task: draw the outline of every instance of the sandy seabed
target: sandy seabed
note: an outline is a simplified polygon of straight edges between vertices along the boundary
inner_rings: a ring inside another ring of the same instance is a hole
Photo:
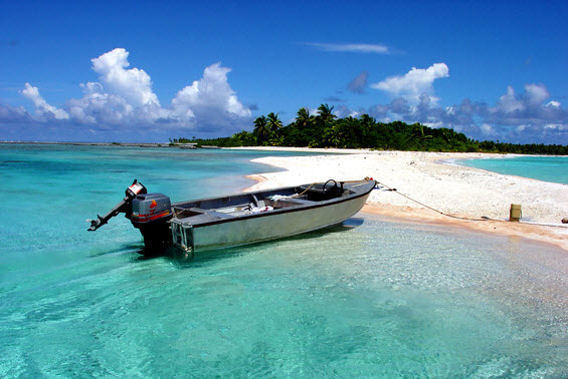
[[[263,157],[252,161],[284,169],[280,171],[248,176],[258,182],[246,190],[257,190],[324,181],[330,178],[346,181],[372,177],[384,187],[372,192],[363,211],[380,215],[399,222],[430,223],[464,227],[490,233],[496,233],[514,238],[527,238],[556,245],[568,251],[568,226],[561,223],[562,218],[568,217],[568,185],[547,182],[515,176],[511,176],[458,165],[456,161],[464,159],[499,157],[509,157],[513,155],[469,153],[443,153],[325,149],[259,147],[253,149],[320,152],[329,154],[291,157]],[[508,221],[510,204],[521,204],[523,217],[520,223]],[[475,219],[490,218],[483,221],[473,221],[454,218],[446,215]],[[423,204],[411,201],[403,194]],[[447,215],[433,211],[427,207],[433,208]],[[397,188],[389,192],[388,188]]]

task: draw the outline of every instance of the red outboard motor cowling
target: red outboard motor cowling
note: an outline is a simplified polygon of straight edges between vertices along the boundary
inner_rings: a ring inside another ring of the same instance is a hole
[[[171,203],[169,197],[160,193],[150,193],[136,196],[132,202],[132,211],[130,219],[134,227],[139,228],[143,236],[146,249],[153,250],[160,250],[170,246],[171,238],[168,222],[172,216]]]

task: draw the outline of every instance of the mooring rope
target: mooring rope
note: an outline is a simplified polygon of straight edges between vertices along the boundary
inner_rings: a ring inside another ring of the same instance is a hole
[[[389,186],[379,181],[375,180],[379,185],[388,189],[389,191],[394,192],[399,195],[426,208],[431,210],[444,216],[456,219],[464,220],[469,221],[485,221],[487,220],[500,221],[502,220],[492,219],[488,217],[476,218],[464,217],[450,214],[442,211],[422,202],[411,197],[405,194],[400,192],[395,188]]]
[[[400,192],[395,188],[389,186],[382,182],[375,180],[377,184],[383,187],[388,189],[388,191],[394,192],[399,195],[426,208],[431,210],[444,216],[455,219],[469,221],[487,221],[508,222],[507,220],[503,220],[491,218],[486,216],[482,216],[481,218],[474,218],[454,215],[442,211]],[[541,226],[549,227],[568,228],[568,226],[555,224],[541,223],[520,221],[520,223]]]

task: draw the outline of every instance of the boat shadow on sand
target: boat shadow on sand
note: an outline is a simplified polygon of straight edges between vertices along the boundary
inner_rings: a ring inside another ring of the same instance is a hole
[[[316,238],[326,235],[345,232],[360,226],[364,223],[364,218],[353,217],[341,223],[318,230],[276,240],[263,242],[244,246],[233,247],[201,252],[194,256],[186,255],[176,249],[171,249],[166,256],[177,267],[183,269],[192,267],[201,266],[217,259],[230,258],[234,258],[263,248],[269,249],[271,245],[287,241],[298,241]],[[155,258],[141,256],[136,260],[146,260]]]

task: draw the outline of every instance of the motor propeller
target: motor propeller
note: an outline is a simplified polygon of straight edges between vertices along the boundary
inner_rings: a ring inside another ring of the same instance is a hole
[[[147,193],[146,187],[135,179],[131,185],[125,190],[125,195],[124,199],[120,202],[104,216],[97,215],[97,219],[92,220],[92,219],[86,220],[91,224],[87,231],[95,231],[103,225],[107,223],[113,217],[117,215],[122,212],[126,213],[126,217],[129,218],[132,212],[132,200],[138,195]]]

